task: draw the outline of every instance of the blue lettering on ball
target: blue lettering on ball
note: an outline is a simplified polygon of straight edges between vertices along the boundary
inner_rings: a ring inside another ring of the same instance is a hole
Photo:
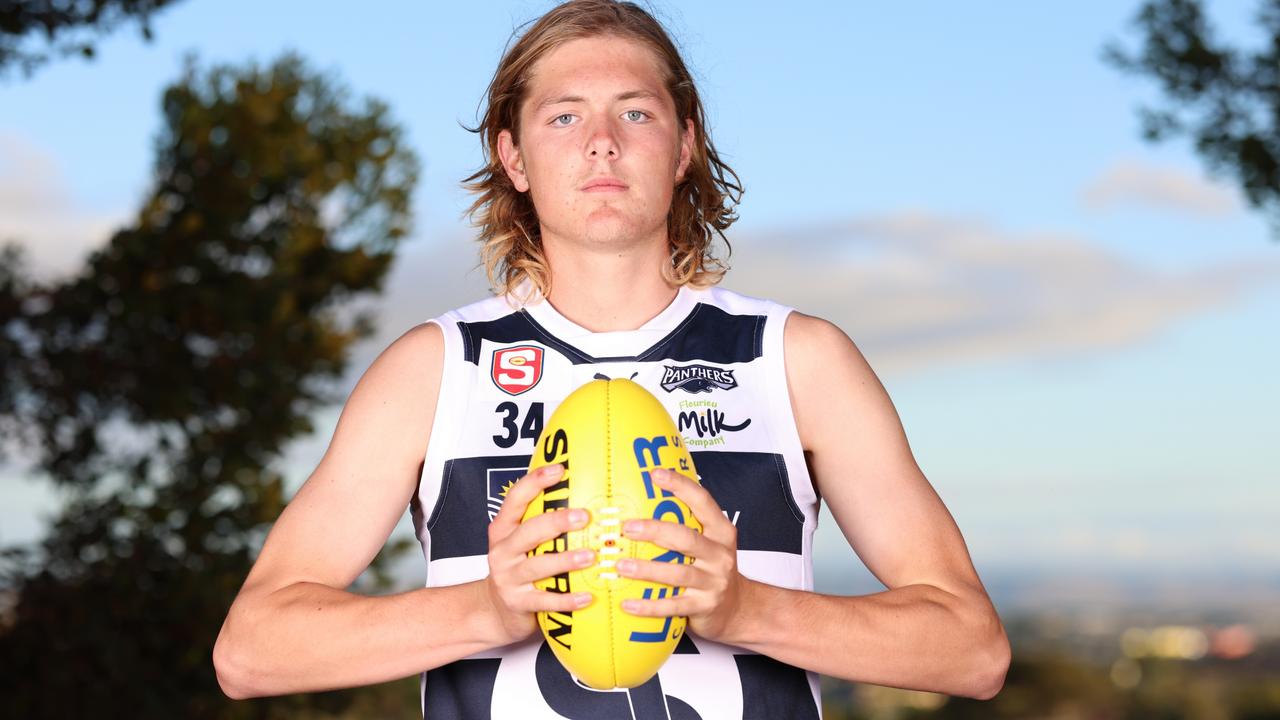
[[[633,442],[633,449],[645,486],[648,499],[655,499],[654,488],[650,473],[646,468],[661,466],[661,460],[659,454],[659,449],[668,445],[666,437],[661,436],[652,438],[636,438]],[[663,491],[664,497],[672,494],[668,491]],[[646,458],[646,454],[651,458],[651,462]]]
[[[652,514],[652,518],[656,520],[662,520],[665,515],[674,515],[678,524],[684,524],[685,520],[680,506],[674,499],[668,499],[662,501],[656,505]]]
[[[663,618],[664,622],[661,630],[649,632],[632,631],[629,638],[632,642],[642,642],[651,643],[664,642],[668,637],[671,627],[672,617],[668,616]],[[666,588],[658,588],[656,599],[663,599],[666,595]],[[652,589],[646,588],[643,592],[643,599],[649,599],[653,596]],[[672,597],[676,596],[679,592],[679,588],[673,588]]]
[[[656,499],[654,485],[648,468],[659,467],[661,463],[659,449],[670,444],[667,437],[659,436],[650,438],[636,438],[633,442],[633,449],[649,499]],[[671,628],[672,617],[666,616],[661,630],[649,632],[633,631],[628,638],[634,642],[656,643],[667,641]],[[685,519],[680,505],[673,499],[668,499],[656,504],[651,518],[662,521],[666,515],[674,515],[676,523],[685,524]],[[669,550],[653,558],[657,562],[668,562],[683,563],[685,558],[684,554],[674,550]],[[665,598],[669,589],[673,598],[680,593],[680,588],[673,588],[658,588],[656,598]],[[643,592],[643,599],[650,599],[653,595],[653,588],[646,588]],[[662,489],[661,496],[671,498],[675,493]],[[674,436],[671,440],[675,447],[680,447],[679,436]]]

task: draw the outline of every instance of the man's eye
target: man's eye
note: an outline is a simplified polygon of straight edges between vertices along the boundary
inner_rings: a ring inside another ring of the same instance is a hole
[[[553,119],[553,124],[559,124],[564,125],[558,121],[563,118],[570,117],[574,117],[570,114],[563,114]]]
[[[637,114],[645,117],[649,116],[644,111],[634,110],[630,110],[632,111],[627,111],[627,115]],[[635,118],[633,119],[639,120],[639,118]]]

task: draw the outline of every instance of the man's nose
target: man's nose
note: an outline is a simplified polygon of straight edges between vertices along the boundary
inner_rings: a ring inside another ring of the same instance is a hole
[[[594,158],[603,155],[611,157],[617,157],[620,151],[616,133],[612,122],[607,117],[593,121],[589,128],[587,146],[588,155]]]

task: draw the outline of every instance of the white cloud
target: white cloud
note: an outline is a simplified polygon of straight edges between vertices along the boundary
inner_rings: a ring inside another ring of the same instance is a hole
[[[26,248],[29,266],[36,278],[48,281],[71,274],[81,267],[89,252],[103,245],[113,231],[130,217],[131,208],[105,213],[86,209],[73,195],[55,157],[14,132],[0,129],[0,243],[16,240]]]
[[[739,237],[726,286],[750,294],[768,296],[841,325],[880,373],[902,373],[956,365],[1075,355],[1142,343],[1184,317],[1231,304],[1243,291],[1280,282],[1280,257],[1273,262],[1224,262],[1181,273],[1170,273],[1133,262],[1087,239],[1062,233],[1016,233],[985,222],[918,211],[906,211]]]
[[[1180,168],[1156,167],[1136,159],[1120,159],[1080,190],[1079,200],[1082,206],[1093,211],[1119,206],[1137,206],[1173,210],[1194,215],[1217,217],[1229,215],[1240,210],[1236,192],[1202,178],[1188,174]]]

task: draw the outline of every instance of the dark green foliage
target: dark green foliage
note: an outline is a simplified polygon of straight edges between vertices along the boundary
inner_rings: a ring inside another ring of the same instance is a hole
[[[14,65],[21,67],[25,78],[30,78],[36,69],[58,56],[78,55],[90,59],[95,53],[91,37],[95,35],[105,35],[127,21],[136,21],[145,40],[152,40],[150,21],[153,14],[178,0],[0,0],[0,78]],[[52,54],[26,48],[33,36],[41,38]]]
[[[1269,40],[1263,51],[1248,55],[1216,41],[1198,0],[1147,0],[1132,21],[1146,37],[1140,54],[1130,55],[1113,42],[1105,45],[1103,59],[1122,70],[1155,79],[1172,104],[1170,109],[1139,108],[1145,139],[1156,141],[1183,133],[1193,135],[1196,149],[1214,173],[1236,177],[1251,206],[1270,211],[1276,218],[1274,239],[1280,240],[1280,0],[1262,0],[1257,16],[1258,26]]]
[[[218,67],[199,73],[189,57],[184,76],[163,95],[164,128],[157,139],[154,187],[133,224],[118,230],[77,276],[50,286],[27,281],[20,255],[11,248],[0,257],[0,349],[4,353],[0,386],[0,432],[33,455],[35,470],[67,492],[67,503],[41,548],[7,550],[1,582],[18,593],[10,627],[0,633],[0,717],[259,717],[300,715],[303,708],[339,709],[353,701],[354,693],[331,693],[235,704],[223,698],[211,664],[212,642],[265,534],[285,503],[282,477],[273,467],[288,442],[312,432],[310,413],[337,400],[333,383],[345,373],[350,347],[375,329],[368,313],[344,312],[351,300],[379,292],[398,245],[407,234],[418,161],[378,100],[353,109],[344,91],[288,54],[266,69]],[[386,589],[383,561],[403,544],[378,557],[368,590]]]

